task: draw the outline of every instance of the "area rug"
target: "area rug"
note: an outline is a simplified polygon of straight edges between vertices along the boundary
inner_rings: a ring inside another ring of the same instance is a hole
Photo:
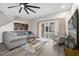
[[[44,45],[47,41],[41,41],[37,40],[34,44],[28,44],[28,43],[22,46],[20,46],[31,53],[33,53]]]

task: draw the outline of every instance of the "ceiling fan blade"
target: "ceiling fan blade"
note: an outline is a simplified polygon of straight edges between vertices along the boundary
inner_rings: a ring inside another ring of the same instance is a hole
[[[13,6],[7,8],[12,8],[20,6],[21,5],[16,5],[18,6]]]
[[[27,5],[29,3],[19,3],[19,5]]]
[[[25,3],[23,4],[27,4],[29,3]]]
[[[35,13],[36,13],[36,12],[29,8],[26,8]]]
[[[19,14],[21,12],[22,8],[22,6],[19,11]]]
[[[28,7],[36,8],[40,9],[40,7],[28,5],[25,6]]]
[[[24,10],[25,10],[27,14],[29,14],[27,10],[24,8]]]

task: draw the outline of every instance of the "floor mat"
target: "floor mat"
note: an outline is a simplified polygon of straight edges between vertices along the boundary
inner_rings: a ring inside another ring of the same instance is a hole
[[[20,47],[23,48],[28,51],[32,53],[35,52],[35,49],[31,47],[30,46],[28,43]]]
[[[36,40],[38,41],[36,42],[32,45],[28,44],[28,43],[22,46],[21,47],[30,52],[33,53],[42,46],[48,41],[40,41]]]

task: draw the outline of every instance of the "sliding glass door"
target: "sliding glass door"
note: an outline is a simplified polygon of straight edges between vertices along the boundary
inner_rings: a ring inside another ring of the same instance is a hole
[[[54,34],[55,30],[54,22],[41,22],[40,25],[40,30],[39,34],[40,32],[40,37],[43,38],[52,39]]]

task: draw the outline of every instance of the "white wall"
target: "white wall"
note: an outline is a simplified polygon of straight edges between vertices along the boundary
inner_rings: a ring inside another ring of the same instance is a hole
[[[72,5],[71,14],[72,16],[73,14],[78,7],[79,10],[79,3],[76,3]]]
[[[0,27],[5,25],[6,24],[11,23],[9,22],[13,21],[13,19],[9,19],[6,14],[1,11],[0,12]]]
[[[69,27],[68,26],[67,24],[69,23],[67,23],[70,17],[71,14],[70,13],[71,10],[70,9],[62,12],[61,12],[51,15],[44,17],[34,20],[32,20],[32,30],[34,33],[36,37],[37,35],[37,25],[38,21],[49,20],[58,19],[59,20],[61,18],[65,18],[66,23],[66,27]],[[68,32],[67,28],[66,29],[67,34]]]

